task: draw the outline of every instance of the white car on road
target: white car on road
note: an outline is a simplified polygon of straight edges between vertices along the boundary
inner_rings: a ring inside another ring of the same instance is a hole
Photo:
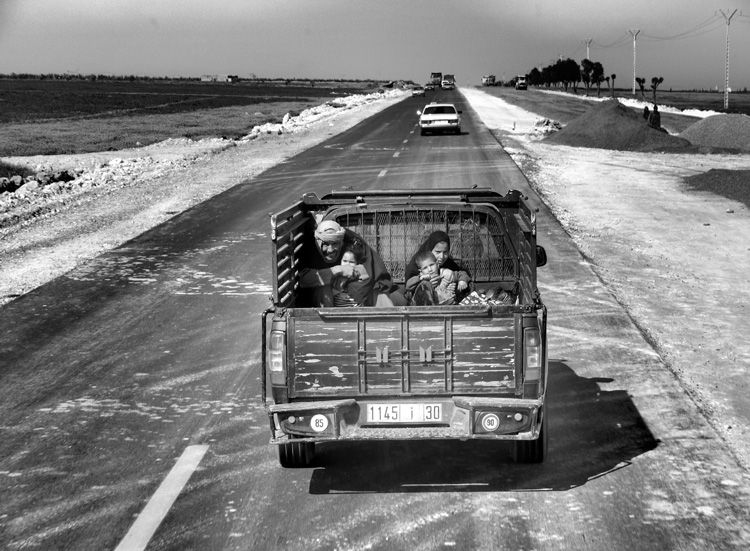
[[[424,107],[421,111],[417,111],[419,119],[420,134],[424,135],[428,132],[441,132],[450,131],[459,134],[461,133],[460,124],[461,124],[460,111],[456,108],[454,104],[444,103],[430,103]]]

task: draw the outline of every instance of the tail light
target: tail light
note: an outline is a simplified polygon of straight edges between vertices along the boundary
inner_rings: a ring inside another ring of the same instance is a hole
[[[271,382],[272,385],[286,385],[286,354],[285,331],[271,331],[268,348],[269,356],[269,367]]]
[[[533,327],[524,329],[524,372],[525,374],[524,383],[536,383],[540,381],[542,364],[542,350],[540,332],[538,328]]]

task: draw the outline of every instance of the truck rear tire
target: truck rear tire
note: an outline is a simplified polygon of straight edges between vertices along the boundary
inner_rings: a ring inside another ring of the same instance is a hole
[[[515,441],[515,446],[514,455],[516,463],[543,463],[546,457],[548,448],[548,433],[547,428],[546,415],[543,414],[539,437],[535,440],[525,441]]]
[[[282,467],[289,468],[299,468],[309,466],[313,461],[315,454],[315,444],[312,442],[290,442],[279,445],[279,461]]]

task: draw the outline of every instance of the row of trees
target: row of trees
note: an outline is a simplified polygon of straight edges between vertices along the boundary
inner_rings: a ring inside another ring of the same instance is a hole
[[[580,65],[573,59],[568,58],[558,60],[554,64],[544,67],[540,70],[534,66],[527,76],[529,85],[552,87],[563,87],[566,93],[571,86],[574,93],[578,93],[578,84],[583,82],[587,96],[592,87],[596,87],[598,97],[600,97],[602,84],[606,83],[607,88],[611,91],[612,97],[614,97],[616,74],[606,75],[603,66],[600,62],[587,59],[583,59]],[[653,91],[653,100],[656,104],[656,90],[663,81],[663,77],[652,77],[651,82],[651,87]],[[638,77],[636,81],[639,85],[642,96],[645,100],[645,87],[646,79]]]
[[[578,84],[583,82],[588,96],[591,87],[595,86],[597,90],[597,96],[601,96],[601,85],[606,82],[608,87],[614,92],[615,74],[606,75],[603,66],[600,62],[587,59],[582,60],[580,66],[575,60],[569,58],[559,60],[552,65],[544,67],[541,71],[535,67],[529,72],[528,78],[529,84],[540,86],[562,86],[566,92],[570,86],[577,95]]]

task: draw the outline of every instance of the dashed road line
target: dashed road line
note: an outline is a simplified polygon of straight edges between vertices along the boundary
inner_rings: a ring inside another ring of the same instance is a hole
[[[397,151],[393,154],[394,159],[395,158],[399,157],[400,153],[401,152]]]
[[[388,170],[389,169],[385,169],[381,170],[377,177],[379,178],[383,177],[387,174]]]
[[[208,445],[195,445],[187,447],[133,524],[128,532],[114,551],[141,551],[145,550],[149,542],[184,487],[199,464],[209,447]]]

